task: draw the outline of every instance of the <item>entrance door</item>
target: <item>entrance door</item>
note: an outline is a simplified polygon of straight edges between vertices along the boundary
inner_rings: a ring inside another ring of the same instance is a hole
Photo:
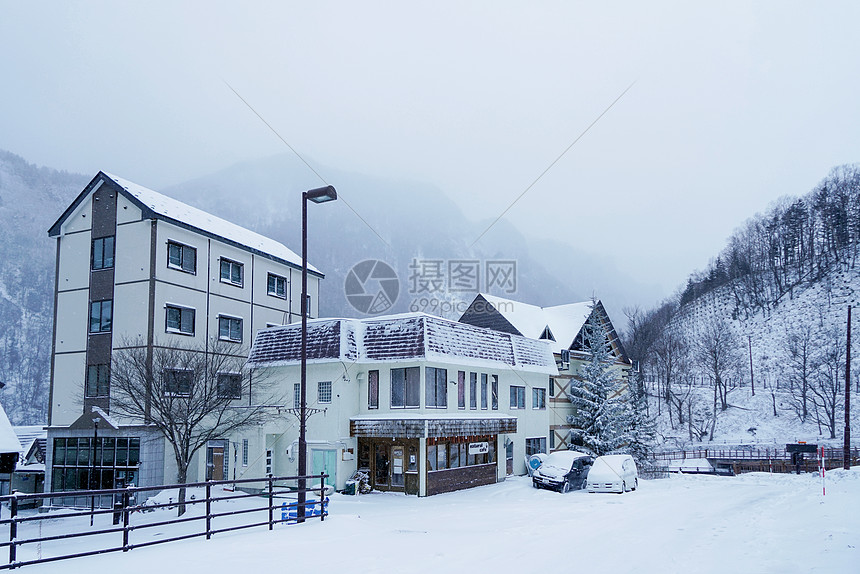
[[[375,443],[374,487],[387,487],[389,484],[389,469],[390,465],[389,452],[389,446],[384,443]]]
[[[312,452],[312,475],[319,475],[323,473],[327,474],[326,484],[336,485],[336,473],[337,469],[336,464],[336,450],[320,450],[314,449]]]
[[[513,442],[508,442],[506,445],[506,475],[510,476],[513,475]]]
[[[391,488],[405,488],[405,447],[401,445],[391,446]]]
[[[211,446],[207,448],[207,480],[215,480],[217,481],[224,480],[224,456],[225,454],[223,446]]]

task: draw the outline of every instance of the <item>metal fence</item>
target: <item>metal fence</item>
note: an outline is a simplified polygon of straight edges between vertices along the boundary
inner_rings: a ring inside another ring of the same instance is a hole
[[[301,491],[294,486],[302,477],[272,477],[167,485],[106,490],[5,495],[0,498],[0,541],[0,555],[4,555],[3,548],[8,548],[8,562],[0,564],[0,569],[11,569],[30,565],[134,549],[198,537],[209,539],[216,534],[249,528],[267,526],[271,531],[276,524],[301,522],[305,519],[318,517],[322,522],[328,514],[325,481],[327,474],[304,476],[307,485],[318,481],[321,486]],[[146,494],[183,489],[192,494],[182,505],[171,497],[166,503]],[[52,505],[56,501],[87,501],[83,508]],[[301,492],[310,494],[302,509],[298,503],[297,496]],[[164,509],[176,509],[179,516],[166,520]],[[94,504],[98,499],[103,505],[106,499],[115,503],[107,509]],[[34,504],[43,506],[40,510],[22,510],[23,506]],[[68,540],[75,540],[73,552],[65,552]],[[203,488],[204,496],[197,497],[195,491]],[[2,537],[3,529],[8,529],[8,537]]]
[[[713,459],[732,462],[734,473],[758,471],[783,472],[794,472],[797,468],[797,464],[792,461],[792,454],[784,448],[773,448],[740,447],[736,448],[712,448],[654,453],[651,457],[655,464],[664,464],[670,461],[693,459]],[[823,456],[824,466],[826,470],[841,468],[843,464],[843,448],[823,448]],[[806,453],[800,463],[802,471],[816,471],[819,467],[819,450],[812,453]],[[851,466],[860,464],[860,448],[852,447],[849,451],[849,458]]]

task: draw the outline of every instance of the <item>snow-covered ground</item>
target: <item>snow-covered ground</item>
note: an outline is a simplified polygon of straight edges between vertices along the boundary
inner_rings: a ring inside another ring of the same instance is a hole
[[[719,573],[857,573],[860,553],[860,466],[848,471],[831,471],[826,476],[826,496],[822,496],[822,483],[818,475],[774,475],[755,473],[732,477],[674,475],[666,479],[641,481],[638,491],[622,495],[573,492],[565,495],[532,488],[527,477],[516,477],[498,484],[426,498],[380,493],[353,497],[335,494],[325,523],[315,519],[304,525],[279,525],[271,532],[264,528],[217,535],[212,541],[190,540],[119,553],[27,567],[33,574],[92,572],[152,573],[155,569],[161,574],[201,572],[212,574],[246,572],[318,572],[391,573],[574,572],[586,574],[638,572]]]

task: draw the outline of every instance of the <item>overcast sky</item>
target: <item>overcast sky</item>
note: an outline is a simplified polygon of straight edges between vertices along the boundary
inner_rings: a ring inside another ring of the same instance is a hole
[[[659,284],[669,294],[694,269],[704,267],[735,227],[782,195],[807,193],[833,166],[860,160],[860,5],[856,2],[716,2],[692,7],[689,2],[434,2],[430,3],[310,2],[270,3],[160,2],[0,2],[0,146],[38,164],[88,174],[104,169],[157,190],[239,162],[283,153],[287,148],[229,89],[230,84],[300,153],[321,166],[434,183],[478,220],[495,219],[606,110],[605,114],[505,216],[528,235],[558,238],[581,250],[602,255],[643,282]]]

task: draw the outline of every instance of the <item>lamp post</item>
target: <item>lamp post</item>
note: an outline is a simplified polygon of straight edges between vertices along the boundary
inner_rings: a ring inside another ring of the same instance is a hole
[[[89,480],[89,490],[96,490],[99,486],[99,482],[95,479],[96,455],[98,451],[96,447],[98,435],[98,418],[93,418],[93,442],[91,452],[91,464]],[[94,508],[94,496],[91,494],[91,505],[90,526],[93,526]]]
[[[303,192],[302,211],[302,292],[301,307],[302,321],[301,336],[300,399],[300,425],[298,447],[298,501],[297,516],[298,522],[303,522],[305,518],[307,459],[306,426],[307,420],[306,395],[307,337],[307,317],[309,312],[307,288],[307,202],[320,203],[337,200],[336,188],[329,186],[314,189]]]

